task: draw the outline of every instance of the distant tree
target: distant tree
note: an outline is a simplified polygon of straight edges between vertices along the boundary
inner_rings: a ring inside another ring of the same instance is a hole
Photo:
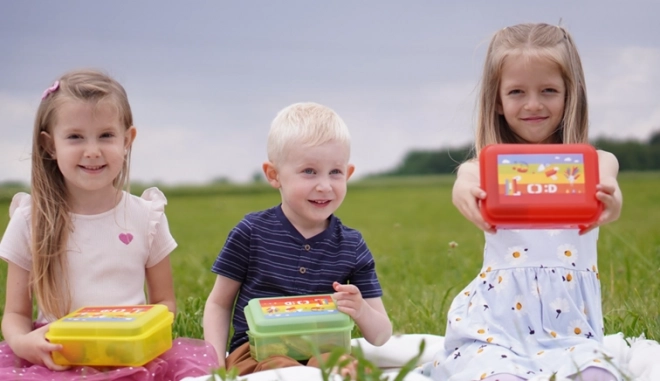
[[[231,182],[229,178],[225,176],[219,176],[221,177],[217,177],[211,180],[211,184],[217,185],[221,185],[230,184]]]
[[[28,185],[18,180],[9,180],[1,182],[0,183],[0,187],[5,188],[26,188],[29,186]]]
[[[472,146],[458,148],[445,148],[437,150],[417,150],[409,152],[404,158],[403,162],[393,170],[380,174],[375,176],[402,176],[419,175],[442,174],[453,173],[459,165],[470,157]]]
[[[660,169],[660,129],[651,134],[649,139],[649,143],[648,148],[650,152],[649,153],[652,168],[656,169]]]
[[[257,171],[255,171],[252,176],[252,183],[261,183],[265,182],[265,178],[263,172],[259,170]]]
[[[651,134],[651,136],[649,140],[649,145],[660,145],[660,130],[657,130]]]
[[[406,154],[402,162],[394,169],[380,173],[373,174],[368,177],[399,176],[441,174],[454,173],[458,166],[473,155],[472,145],[460,148],[443,148],[436,150],[413,150]],[[618,140],[607,138],[599,138],[591,142],[596,148],[610,152],[617,157],[621,171],[633,170],[637,171],[660,170],[660,129],[652,134],[647,143],[636,140]]]
[[[619,162],[620,171],[633,170],[639,171],[652,170],[660,170],[660,149],[657,143],[651,143],[660,139],[660,131],[651,137],[648,144],[639,141],[631,140],[622,141],[603,138],[598,139],[592,143],[596,148],[608,151],[615,155]]]

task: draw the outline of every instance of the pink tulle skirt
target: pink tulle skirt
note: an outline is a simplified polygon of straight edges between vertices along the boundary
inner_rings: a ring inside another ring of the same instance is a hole
[[[141,367],[93,367],[85,366],[73,367],[65,371],[52,371],[43,366],[34,365],[16,356],[5,342],[0,342],[0,380],[53,381],[105,381],[112,380],[135,381],[177,381],[187,377],[196,377],[210,374],[211,370],[218,368],[218,360],[215,351],[211,345],[202,340],[185,338],[174,339],[172,348],[157,358]]]

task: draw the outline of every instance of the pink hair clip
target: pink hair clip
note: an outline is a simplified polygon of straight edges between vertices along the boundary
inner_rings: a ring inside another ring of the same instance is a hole
[[[47,98],[51,93],[53,93],[58,90],[59,86],[59,81],[55,81],[52,86],[46,89],[43,93],[41,99],[43,100]]]

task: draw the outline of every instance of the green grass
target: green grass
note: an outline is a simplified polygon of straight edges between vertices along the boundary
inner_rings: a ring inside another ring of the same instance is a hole
[[[361,231],[376,259],[378,274],[384,290],[384,300],[396,333],[419,333],[444,334],[447,309],[454,295],[476,275],[481,265],[484,235],[461,216],[451,203],[452,176],[399,179],[377,179],[350,184],[346,200],[337,213],[345,224]],[[619,176],[624,198],[623,212],[619,221],[601,228],[599,243],[599,265],[601,276],[606,333],[622,332],[627,336],[638,336],[643,333],[649,338],[660,340],[660,320],[658,313],[660,302],[660,235],[660,177],[657,173],[624,173]],[[270,207],[279,202],[279,193],[265,185],[241,186],[224,185],[204,188],[183,188],[163,189],[169,201],[166,211],[172,232],[180,246],[171,254],[179,312],[174,329],[176,336],[201,337],[201,316],[204,302],[216,276],[210,272],[210,266],[221,248],[229,231],[246,213]],[[0,314],[4,308],[6,264],[0,260]],[[4,231],[7,221],[8,197],[0,197],[0,231]],[[459,245],[452,249],[448,244],[453,241]]]

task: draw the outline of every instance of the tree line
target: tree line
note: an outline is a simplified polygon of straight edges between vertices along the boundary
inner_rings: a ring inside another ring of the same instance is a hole
[[[474,156],[472,145],[455,148],[444,148],[436,150],[416,150],[410,151],[399,165],[392,170],[372,175],[371,177],[423,175],[442,174],[454,173],[458,165]],[[598,138],[590,143],[596,148],[611,152],[617,157],[621,171],[647,171],[660,170],[660,131],[656,131],[647,141],[629,140],[619,140],[607,138]]]

